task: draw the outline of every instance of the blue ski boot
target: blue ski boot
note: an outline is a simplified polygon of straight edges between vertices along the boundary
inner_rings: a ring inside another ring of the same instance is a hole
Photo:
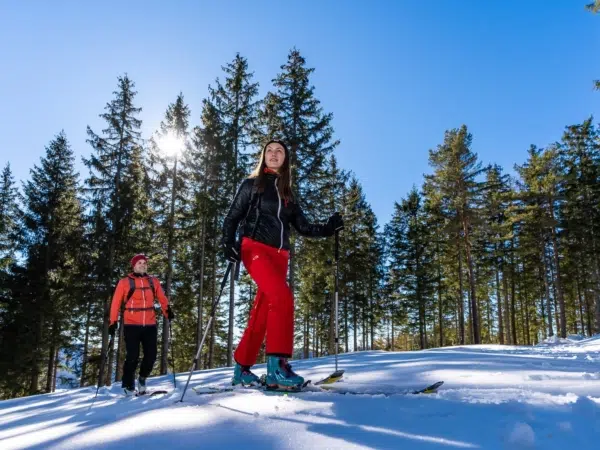
[[[244,386],[254,386],[259,384],[259,377],[250,371],[250,366],[242,366],[236,362],[232,379],[232,385],[236,385],[241,384]]]
[[[268,356],[267,367],[266,386],[268,390],[298,390],[302,389],[304,382],[304,378],[294,373],[291,366],[285,358],[274,356]]]

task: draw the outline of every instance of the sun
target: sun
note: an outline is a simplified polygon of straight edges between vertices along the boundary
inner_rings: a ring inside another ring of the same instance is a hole
[[[174,133],[170,132],[165,135],[161,136],[157,138],[156,142],[161,152],[167,156],[177,156],[183,149],[185,142],[183,138]]]

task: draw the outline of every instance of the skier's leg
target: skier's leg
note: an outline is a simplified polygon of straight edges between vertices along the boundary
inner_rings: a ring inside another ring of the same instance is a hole
[[[266,315],[268,306],[263,292],[258,289],[250,314],[247,326],[234,354],[235,361],[241,365],[250,367],[256,363],[257,356],[265,336],[266,328]]]
[[[234,354],[234,359],[236,363],[232,380],[232,384],[236,385],[241,383],[246,385],[258,383],[260,379],[249,370],[255,363],[266,333],[266,327],[268,308],[267,299],[259,286],[250,313],[248,324]],[[242,261],[247,269],[253,260],[257,255],[256,248],[245,240],[242,245]]]
[[[126,351],[126,356],[123,367],[122,387],[130,390],[134,390],[135,386],[134,380],[139,358],[140,336],[142,327],[134,325],[124,325],[124,336]]]
[[[264,296],[258,309],[257,324],[261,329],[266,326],[267,347],[266,348],[267,354],[277,354],[290,357],[292,352],[293,344],[293,298],[286,280],[288,252],[279,251],[264,244],[251,241],[245,241],[249,243],[242,248],[242,256],[246,257],[244,261],[248,272],[257,285],[259,290]],[[238,361],[242,364],[246,361]],[[257,353],[260,345],[256,349]]]
[[[144,354],[140,368],[140,386],[145,387],[145,380],[152,371],[157,355],[157,326],[144,326],[141,339]]]

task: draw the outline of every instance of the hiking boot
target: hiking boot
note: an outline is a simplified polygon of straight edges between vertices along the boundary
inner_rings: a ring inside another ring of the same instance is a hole
[[[267,367],[266,385],[271,388],[278,387],[285,389],[286,388],[300,388],[304,383],[304,378],[298,375],[292,370],[292,366],[288,362],[287,358],[272,356],[268,356]]]
[[[242,366],[236,362],[232,379],[232,385],[236,385],[241,384],[245,386],[259,385],[259,377],[250,371],[250,366]]]
[[[126,396],[130,396],[135,395],[135,388],[130,386],[122,386],[125,394]]]

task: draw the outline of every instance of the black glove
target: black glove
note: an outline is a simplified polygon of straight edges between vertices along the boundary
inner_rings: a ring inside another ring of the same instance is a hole
[[[175,316],[172,310],[170,305],[168,305],[166,313],[167,311],[168,320],[171,321],[173,320]]]
[[[111,324],[110,323],[108,331],[110,336],[114,336],[116,331],[117,325],[117,323],[115,322]]]
[[[342,217],[339,213],[340,212],[336,212],[329,218],[327,223],[326,225],[328,232],[329,230],[330,235],[332,235],[337,231],[342,230],[344,227],[344,223]]]
[[[232,262],[236,263],[241,261],[240,253],[238,248],[237,247],[234,243],[227,243],[223,245],[223,250],[225,258],[226,259],[231,262]]]

